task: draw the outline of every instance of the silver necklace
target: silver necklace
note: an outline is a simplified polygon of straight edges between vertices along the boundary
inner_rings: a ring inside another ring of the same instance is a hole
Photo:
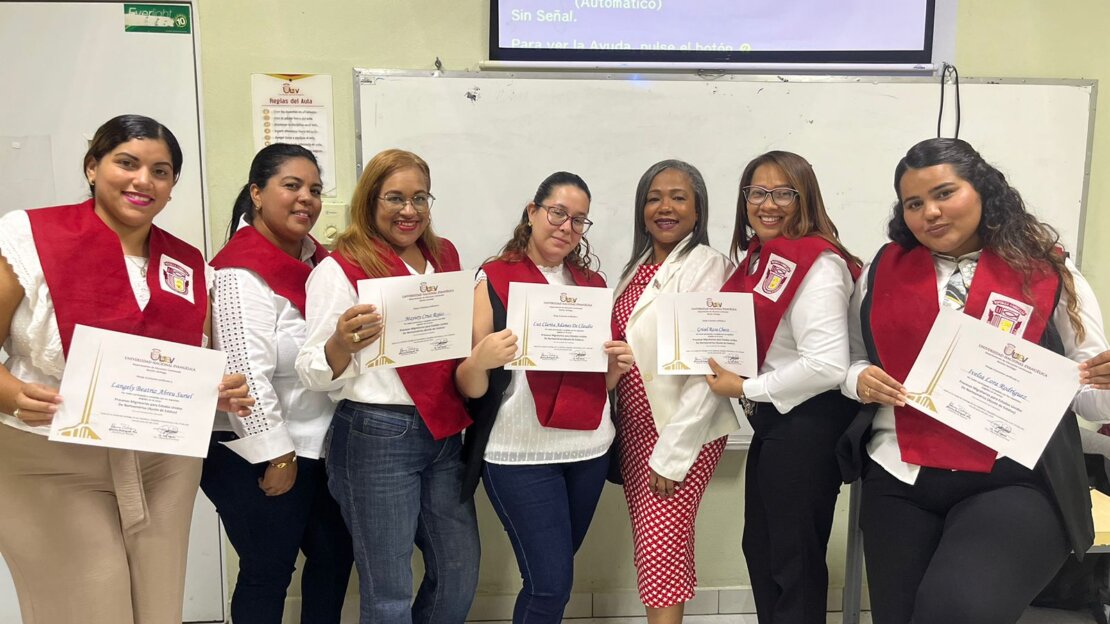
[[[149,262],[148,258],[129,256],[125,256],[125,259],[139,270],[141,276],[144,280],[147,276]]]

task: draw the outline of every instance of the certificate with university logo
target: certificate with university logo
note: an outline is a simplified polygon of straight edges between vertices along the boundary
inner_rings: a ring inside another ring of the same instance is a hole
[[[608,357],[604,350],[604,343],[611,340],[612,289],[589,287],[511,282],[509,289],[509,302],[507,312],[507,326],[518,338],[518,353],[504,368],[543,371],[604,372],[608,369]]]
[[[377,340],[359,352],[362,366],[368,368],[392,368],[466,357],[471,353],[474,275],[463,271],[451,272],[360,280],[358,284],[359,303],[374,305],[382,316],[384,329]]]
[[[907,404],[1027,467],[1033,468],[1064,413],[1080,387],[1078,365],[1073,361],[1000,329],[1001,325],[981,321],[943,306],[904,385],[907,392]]]
[[[658,375],[675,375],[713,374],[708,362],[710,357],[726,369],[743,377],[754,377],[758,371],[753,295],[749,293],[662,293],[657,298],[657,331]]]
[[[77,325],[74,331],[60,388],[63,400],[51,423],[50,440],[88,445],[202,457],[207,454],[219,392],[218,387],[225,373],[226,354],[219,351]]]

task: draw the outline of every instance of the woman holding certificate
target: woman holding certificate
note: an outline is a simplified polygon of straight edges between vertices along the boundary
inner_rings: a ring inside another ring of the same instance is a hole
[[[746,255],[721,291],[753,293],[759,374],[745,380],[710,360],[714,373],[707,380],[714,393],[740,399],[755,431],[746,461],[743,547],[760,623],[817,623],[826,621],[828,579],[826,552],[841,481],[834,451],[836,443],[858,409],[858,404],[843,397],[838,390],[848,366],[847,307],[861,263],[845,249],[827,213],[813,168],[804,158],[791,152],[771,151],[752,160],[743,170],[731,253],[735,259],[742,249]]]
[[[321,211],[321,179],[315,156],[302,146],[278,143],[263,148],[253,159],[248,180],[235,202],[230,228],[233,236],[210,264],[217,269],[213,291],[213,335],[215,346],[228,354],[228,369],[246,375],[257,402],[245,418],[218,415],[201,479],[201,487],[214,504],[239,558],[239,574],[231,600],[231,618],[239,624],[281,623],[287,590],[300,550],[306,558],[302,580],[301,623],[338,623],[353,561],[350,538],[338,506],[328,491],[321,450],[335,407],[325,393],[304,389],[294,370],[295,357],[305,338],[305,284],[311,270],[329,254],[308,234]]]
[[[12,572],[25,624],[177,623],[181,621],[188,535],[201,467],[199,458],[48,441],[49,425],[62,400],[58,391],[77,324],[200,347],[207,343],[209,270],[198,250],[151,224],[167,203],[184,159],[170,130],[146,116],[126,115],[109,120],[95,132],[83,165],[92,197],[81,204],[7,213],[0,221],[0,336],[9,358],[0,372],[0,551]],[[245,415],[252,404],[243,375],[223,376],[218,408]],[[83,397],[66,397],[73,404]]]
[[[704,181],[698,169],[680,160],[666,160],[653,165],[642,175],[636,190],[632,256],[617,287],[613,316],[614,336],[627,340],[638,362],[617,385],[620,430],[621,472],[633,530],[639,593],[651,624],[681,622],[685,603],[693,597],[696,581],[694,562],[694,524],[701,498],[724,450],[727,434],[739,428],[736,416],[727,400],[712,393],[703,375],[658,375],[657,297],[662,293],[717,292],[734,267],[725,256],[708,245],[708,197]]]
[[[627,343],[611,341],[603,343],[608,357],[607,372],[572,372],[507,370],[502,367],[515,357],[517,338],[506,326],[511,283],[529,283],[604,288],[605,282],[596,271],[585,234],[593,223],[588,219],[591,196],[586,183],[577,175],[560,171],[543,180],[499,256],[481,267],[474,292],[474,353],[457,368],[458,387],[471,399],[475,423],[466,433],[467,478],[462,496],[469,500],[480,477],[513,546],[524,582],[515,604],[513,623],[559,623],[572,589],[574,557],[591,523],[608,470],[608,451],[615,435],[606,395],[633,360]],[[605,334],[609,335],[608,317],[604,318]]]
[[[359,303],[357,281],[392,276],[425,275],[460,270],[459,255],[452,244],[431,230],[430,170],[426,162],[414,153],[388,149],[374,156],[365,166],[351,201],[351,224],[338,238],[336,252],[321,261],[308,278],[306,306],[307,338],[297,357],[296,369],[308,390],[325,391],[338,403],[324,449],[330,489],[351,532],[360,584],[361,623],[462,623],[468,613],[477,584],[480,548],[473,502],[458,500],[463,474],[460,432],[471,422],[454,382],[456,359],[384,369],[370,367],[358,354],[382,335],[384,321],[373,305]],[[413,600],[411,557],[414,545],[421,547],[426,574]]]
[[[1092,543],[1093,533],[1087,480],[1074,412],[1090,420],[1110,420],[1110,360],[1099,307],[1088,284],[1060,248],[1056,232],[1027,211],[1018,192],[964,140],[932,138],[911,148],[895,169],[894,185],[898,198],[887,229],[891,239],[857,283],[849,317],[852,362],[842,391],[868,405],[845,434],[840,448],[846,479],[863,478],[861,518],[874,622],[881,624],[949,622],[1013,623],[1071,553],[1081,556]],[[1077,362],[1076,375],[1082,386],[1066,414],[1046,413],[1042,417],[1059,423],[1033,470],[908,406],[904,381],[943,306],[983,320]],[[996,314],[1014,321],[997,323]]]

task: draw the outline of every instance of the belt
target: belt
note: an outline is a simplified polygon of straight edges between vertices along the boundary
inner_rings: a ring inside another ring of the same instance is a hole
[[[131,533],[139,531],[149,523],[149,512],[137,453],[131,450],[109,449],[108,453],[109,465],[113,481],[123,533]]]

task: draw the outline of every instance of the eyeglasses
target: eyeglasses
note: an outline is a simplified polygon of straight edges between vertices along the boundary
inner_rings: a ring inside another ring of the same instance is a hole
[[[545,209],[548,223],[553,226],[562,226],[570,217],[572,229],[579,234],[585,234],[594,223],[585,217],[577,217],[571,218],[565,208],[557,206],[549,206],[540,204],[539,207]]]
[[[747,186],[742,189],[745,199],[750,203],[756,206],[760,206],[770,197],[775,205],[781,207],[785,207],[791,205],[799,194],[797,190],[787,187],[781,187],[772,189],[768,189],[758,186]]]
[[[401,195],[391,195],[393,194],[379,197],[393,212],[401,212],[407,204],[411,204],[414,210],[421,213],[429,212],[435,199],[431,194],[419,194],[407,199]]]

